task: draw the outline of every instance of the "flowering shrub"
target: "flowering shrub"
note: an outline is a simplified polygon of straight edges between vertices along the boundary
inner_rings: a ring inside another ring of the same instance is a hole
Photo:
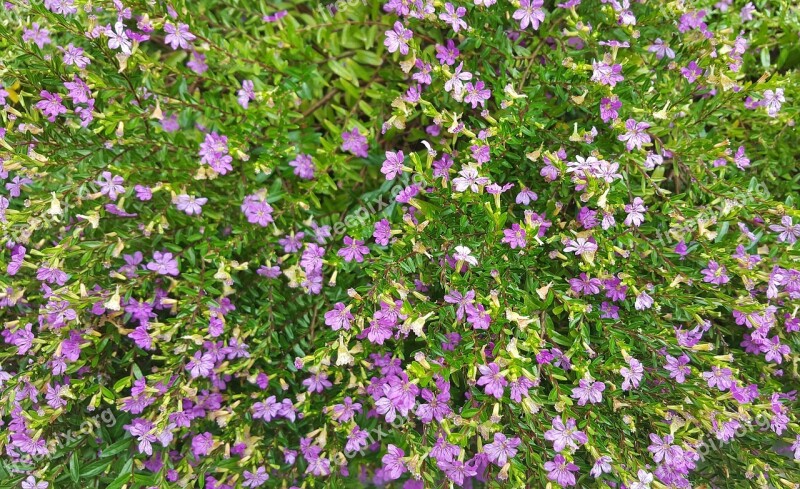
[[[797,208],[799,12],[793,2],[720,0],[670,2],[502,0],[358,2],[312,5],[305,2],[13,0],[0,11],[0,179],[2,349],[0,353],[0,487],[47,488],[422,487],[797,487],[800,480],[800,372],[800,212]]]

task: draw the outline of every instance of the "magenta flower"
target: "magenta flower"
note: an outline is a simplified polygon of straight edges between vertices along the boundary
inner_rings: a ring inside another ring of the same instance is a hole
[[[436,47],[436,57],[442,65],[447,65],[451,66],[454,65],[460,53],[458,49],[457,49],[453,40],[448,40],[444,46],[437,44]]]
[[[566,487],[575,485],[576,481],[575,475],[572,473],[580,471],[579,470],[578,466],[570,462],[567,462],[563,455],[557,454],[552,461],[549,461],[544,464],[544,469],[548,471],[547,479],[548,479],[557,483],[562,486]]]
[[[489,461],[500,467],[504,466],[510,458],[513,458],[517,452],[517,448],[521,443],[520,437],[508,438],[503,433],[495,433],[494,436],[493,442],[484,446],[484,452],[487,456]]]
[[[504,391],[504,387],[509,384],[501,372],[499,367],[496,363],[492,362],[488,366],[482,365],[478,367],[481,375],[477,382],[477,385],[484,386],[484,390],[487,395],[491,395],[498,399],[502,398]]]
[[[603,122],[607,123],[613,120],[615,120],[619,117],[618,110],[622,107],[622,103],[616,95],[609,98],[602,98],[600,106],[600,115]]]
[[[543,8],[543,0],[520,0],[520,8],[515,11],[513,15],[513,19],[520,21],[520,29],[526,29],[530,25],[533,30],[537,30],[545,18],[545,12]]]
[[[356,240],[349,236],[345,236],[343,240],[345,246],[338,251],[337,255],[343,257],[346,262],[356,261],[356,262],[360,263],[364,261],[364,256],[370,253],[367,246],[364,245],[364,241]]]
[[[698,65],[696,61],[692,60],[686,67],[681,68],[681,73],[686,79],[689,83],[693,83],[702,75],[703,71]]]
[[[177,258],[174,258],[172,253],[168,252],[162,252],[156,251],[153,255],[153,260],[146,265],[147,269],[155,272],[161,275],[168,275],[175,276],[179,275],[178,262]]]
[[[196,36],[189,31],[189,26],[184,23],[180,23],[176,26],[169,22],[164,23],[164,30],[167,34],[164,40],[166,44],[170,45],[173,50],[177,50],[178,48],[187,49],[190,47],[190,42],[196,39]]]

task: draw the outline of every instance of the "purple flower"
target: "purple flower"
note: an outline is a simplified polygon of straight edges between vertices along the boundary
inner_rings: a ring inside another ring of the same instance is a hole
[[[454,65],[459,54],[459,50],[455,46],[454,40],[448,40],[445,46],[437,44],[436,47],[436,57],[442,65]]]
[[[454,32],[458,32],[462,29],[467,29],[468,27],[467,23],[462,19],[466,14],[466,7],[461,7],[455,8],[451,2],[446,2],[444,6],[446,12],[439,14],[439,19],[443,20],[444,22],[449,23]]]
[[[544,469],[548,471],[547,479],[556,482],[560,485],[565,487],[575,485],[576,481],[574,473],[579,471],[579,467],[570,462],[567,462],[563,455],[557,454],[552,461],[549,461],[544,464]]]
[[[544,439],[553,442],[553,448],[556,452],[560,452],[569,446],[572,449],[577,449],[580,445],[588,442],[588,438],[584,432],[577,429],[576,422],[574,418],[569,418],[565,425],[559,416],[552,419],[552,428],[544,433]]]
[[[636,358],[629,357],[627,360],[629,366],[620,368],[620,373],[623,377],[622,390],[631,390],[639,387],[640,381],[642,380],[644,371],[643,365]]]
[[[260,466],[254,474],[248,471],[244,471],[243,475],[244,481],[242,485],[245,487],[254,488],[262,486],[269,478],[269,477],[264,466]]]
[[[387,448],[387,454],[383,456],[382,460],[386,475],[392,480],[398,479],[401,475],[407,471],[406,466],[402,459],[405,455],[404,451],[392,444],[389,444]]]
[[[600,110],[601,119],[606,123],[610,121],[615,120],[619,117],[618,110],[622,107],[622,103],[616,95],[609,98],[605,98],[601,99]]]
[[[624,80],[622,73],[622,66],[619,64],[610,65],[602,61],[600,62],[593,62],[592,66],[593,68],[593,74],[590,80],[613,87],[618,83]]]
[[[188,216],[199,215],[202,213],[202,207],[208,200],[207,198],[191,196],[186,194],[181,194],[175,197],[175,204],[178,210],[185,212]]]
[[[624,209],[627,215],[623,223],[627,226],[639,227],[644,221],[644,213],[649,209],[644,205],[644,201],[639,197],[635,197],[632,203],[625,205]]]
[[[252,80],[243,80],[241,89],[237,91],[237,102],[246,110],[249,106],[249,102],[255,100],[254,83]]]
[[[342,135],[343,143],[341,147],[342,151],[347,151],[359,157],[364,158],[368,156],[367,152],[368,148],[367,140],[365,136],[361,134],[357,128],[353,128],[350,132],[343,132]]]
[[[212,434],[208,432],[193,437],[192,442],[192,453],[198,458],[202,456],[208,455],[211,451],[214,443]]]
[[[187,49],[190,47],[190,42],[197,38],[196,36],[189,31],[189,26],[184,23],[180,23],[176,26],[169,22],[164,23],[164,30],[167,34],[164,40],[166,44],[170,45],[173,50],[177,50],[178,48]]]
[[[517,448],[521,443],[520,437],[508,438],[503,433],[495,433],[494,436],[493,442],[484,446],[484,452],[487,456],[489,461],[500,467],[504,466],[510,458],[513,458],[517,452]]]
[[[395,178],[398,174],[402,173],[403,169],[404,155],[402,151],[394,152],[388,150],[385,154],[386,158],[382,165],[381,171],[385,176],[387,181]]]
[[[335,304],[333,309],[325,313],[324,317],[326,325],[330,326],[332,330],[336,331],[340,329],[350,330],[351,322],[354,318],[350,312],[350,308],[345,306],[346,305],[340,302]]]
[[[49,92],[43,89],[40,93],[42,100],[36,103],[35,107],[42,111],[43,114],[47,117],[50,122],[54,122],[59,115],[67,113],[67,108],[62,103],[62,99],[58,94]]]
[[[782,216],[780,224],[770,225],[769,227],[772,231],[780,233],[778,237],[778,242],[785,242],[789,244],[794,244],[800,237],[800,223],[796,224],[793,224],[792,217],[788,216]]]
[[[484,390],[487,395],[491,395],[498,399],[502,398],[504,391],[504,387],[509,384],[500,370],[499,366],[493,362],[488,365],[482,365],[478,367],[481,375],[477,382],[477,385],[484,386]]]
[[[388,48],[389,53],[393,53],[398,51],[403,55],[408,54],[409,50],[408,41],[414,36],[410,29],[405,28],[401,22],[396,21],[393,27],[393,30],[386,31],[385,34],[384,46]]]
[[[731,369],[727,368],[721,368],[717,366],[712,366],[711,372],[703,372],[702,375],[703,379],[707,381],[709,387],[715,387],[721,391],[725,391],[732,387],[733,384],[732,373]]]
[[[304,154],[300,154],[288,164],[294,168],[294,174],[303,179],[310,180],[314,178],[315,172],[315,168],[311,156]]]
[[[470,103],[474,109],[479,105],[484,108],[485,101],[491,97],[491,91],[485,87],[484,81],[477,81],[474,85],[469,81],[465,86],[466,95],[464,98],[464,103]]]
[[[345,236],[343,240],[345,246],[338,251],[337,255],[343,257],[346,262],[356,261],[356,262],[360,263],[364,261],[364,256],[369,254],[369,249],[364,245],[364,241],[356,240],[349,236]]]
[[[174,258],[172,253],[168,252],[162,252],[156,251],[153,255],[153,260],[147,264],[146,268],[151,271],[153,271],[161,275],[170,275],[175,276],[179,275],[178,262],[177,258]]]
[[[31,29],[25,28],[23,32],[22,39],[25,42],[32,42],[35,44],[41,49],[47,44],[51,43],[48,30],[40,27],[38,23],[34,22]]]
[[[694,61],[690,61],[686,67],[681,68],[681,73],[686,79],[689,83],[693,83],[702,75],[703,71],[698,65],[696,61],[692,60]]]
[[[588,380],[590,379],[581,379],[579,382],[579,386],[573,389],[571,397],[577,400],[579,406],[583,406],[588,402],[592,404],[598,403],[602,401],[602,394],[605,389],[605,385],[603,382]]]
[[[333,384],[328,380],[328,375],[323,372],[313,373],[312,376],[304,380],[303,380],[302,384],[307,387],[308,392],[313,393],[319,393],[328,388],[332,387]]]
[[[645,122],[638,122],[633,119],[627,119],[625,126],[628,131],[624,134],[618,136],[618,140],[626,142],[626,147],[628,151],[632,151],[634,148],[641,149],[644,144],[649,144],[651,141],[651,137],[645,132],[651,126]]]
[[[723,285],[729,282],[729,278],[725,267],[720,265],[715,260],[710,260],[707,267],[700,272],[704,275],[703,282],[710,283],[717,285]]]
[[[510,229],[504,229],[504,237],[501,242],[508,244],[512,249],[520,248],[524,248],[527,244],[526,237],[526,232],[524,228],[520,227],[520,224],[514,223]]]
[[[537,30],[545,18],[545,12],[543,8],[543,0],[520,0],[520,8],[513,13],[513,19],[520,21],[520,29],[526,29],[530,25],[533,30]]]
[[[690,360],[688,356],[683,353],[680,357],[676,358],[670,355],[666,355],[667,364],[663,367],[670,372],[670,377],[675,379],[679,383],[684,383],[687,375],[691,374],[691,368],[687,366]]]

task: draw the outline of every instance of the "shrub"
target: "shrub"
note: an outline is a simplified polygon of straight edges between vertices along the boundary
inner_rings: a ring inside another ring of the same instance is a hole
[[[800,302],[797,103],[800,13],[788,2],[697,1],[665,2],[519,0],[340,2],[329,5],[235,0],[184,2],[33,0],[7,3],[0,15],[0,97],[4,126],[0,131],[2,257],[0,406],[0,487],[405,487],[798,487]]]

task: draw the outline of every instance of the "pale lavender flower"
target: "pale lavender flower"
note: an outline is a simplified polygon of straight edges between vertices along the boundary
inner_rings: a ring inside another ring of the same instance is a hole
[[[592,404],[598,403],[602,401],[602,394],[605,389],[605,385],[603,382],[588,380],[590,379],[581,379],[579,382],[579,386],[573,389],[571,396],[572,398],[577,400],[579,406],[583,406],[588,402]]]
[[[575,475],[572,472],[579,472],[579,467],[573,463],[566,460],[563,455],[557,454],[552,461],[547,461],[544,465],[544,469],[548,471],[547,477],[548,479],[557,483],[562,486],[567,487],[575,485],[576,481]]]
[[[510,458],[513,458],[517,452],[517,447],[521,444],[521,440],[519,437],[507,438],[503,433],[495,433],[494,435],[493,442],[485,445],[483,450],[490,462],[500,467],[504,466]]]
[[[624,134],[618,136],[618,140],[626,142],[626,147],[628,151],[632,151],[634,148],[641,149],[643,145],[651,143],[651,138],[645,131],[652,126],[645,122],[638,122],[633,119],[627,119],[625,126],[628,131]]]
[[[487,395],[491,395],[498,399],[502,398],[504,391],[504,387],[509,384],[500,370],[499,366],[493,362],[488,365],[482,365],[478,367],[481,375],[477,382],[477,385],[484,386],[484,390]]]
[[[414,36],[410,29],[405,28],[401,22],[396,21],[392,30],[385,32],[385,37],[384,44],[388,49],[389,53],[393,53],[398,51],[403,55],[408,54],[409,50],[408,41]]]
[[[569,418],[565,424],[559,416],[552,419],[552,428],[544,433],[544,438],[549,441],[553,442],[553,448],[556,452],[560,452],[566,448],[577,449],[579,446],[588,442],[588,438],[583,431],[578,430],[575,419]]]
[[[513,19],[520,21],[520,29],[525,29],[530,25],[533,30],[537,30],[545,18],[545,12],[543,8],[543,0],[520,0],[520,8],[515,11],[513,15]]]
[[[191,196],[186,194],[181,194],[175,197],[175,204],[178,210],[185,212],[188,216],[199,215],[202,213],[202,207],[208,200],[208,198]]]
[[[164,23],[164,30],[167,34],[164,40],[166,44],[170,45],[173,50],[177,50],[178,48],[185,49],[189,49],[191,41],[195,40],[196,36],[189,31],[189,26],[184,23],[180,23],[176,26],[169,22]]]
[[[620,368],[620,373],[623,377],[622,390],[632,390],[639,387],[639,385],[643,377],[644,369],[642,363],[635,358],[629,357],[627,360],[629,366]]]

